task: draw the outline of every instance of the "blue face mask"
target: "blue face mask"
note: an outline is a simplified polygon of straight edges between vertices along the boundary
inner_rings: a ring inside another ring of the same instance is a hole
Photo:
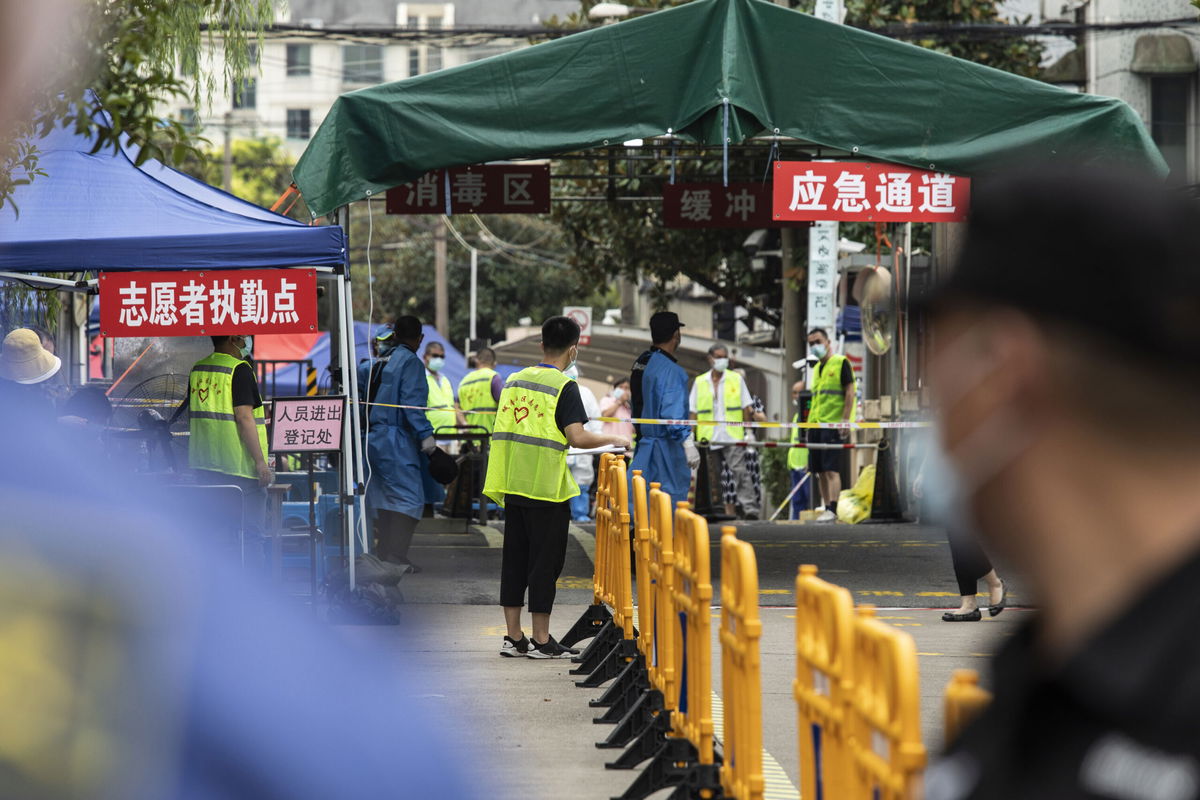
[[[575,353],[564,372],[576,379],[578,378],[577,361],[579,351],[576,347]]]
[[[824,358],[827,354],[828,350],[826,345],[818,343],[810,346],[809,351],[811,355],[819,360]]]
[[[442,357],[432,357],[428,363],[428,368],[431,372],[438,373],[445,367],[445,359]]]
[[[243,359],[247,358],[251,355],[253,343],[252,337],[248,336],[244,338],[244,344],[240,350],[240,354]]]

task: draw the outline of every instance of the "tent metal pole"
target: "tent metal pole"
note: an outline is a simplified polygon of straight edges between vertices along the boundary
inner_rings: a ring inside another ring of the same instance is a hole
[[[469,337],[472,342],[477,338],[477,329],[476,325],[477,311],[477,280],[478,250],[473,247],[470,250],[470,306]],[[473,345],[469,343],[468,348]]]
[[[355,505],[357,516],[355,528],[364,552],[369,551],[369,545],[365,517],[358,505],[365,482],[365,471],[363,465],[362,433],[360,417],[358,411],[360,400],[356,376],[356,350],[353,308],[352,282],[348,270],[345,276],[345,322],[346,330],[343,338],[344,358],[347,393],[355,412],[351,416],[350,423],[352,434],[351,463]]]
[[[341,503],[342,539],[346,544],[348,580],[351,590],[356,589],[355,550],[355,477],[354,468],[356,445],[353,439],[356,427],[352,421],[358,413],[357,405],[347,403],[347,411],[343,419],[343,434],[340,469],[341,479]],[[340,374],[332,376],[333,380],[341,383],[341,389],[352,400],[350,393],[355,382],[354,374],[349,370],[347,358],[347,345],[348,333],[346,329],[348,293],[349,255],[349,205],[340,208],[330,218],[343,228],[346,244],[344,268],[336,281],[336,327],[338,334],[338,357]]]
[[[0,279],[44,286],[48,288],[81,292],[89,291],[90,286],[94,286],[94,282],[70,280],[46,277],[39,275],[9,272],[0,272]]]

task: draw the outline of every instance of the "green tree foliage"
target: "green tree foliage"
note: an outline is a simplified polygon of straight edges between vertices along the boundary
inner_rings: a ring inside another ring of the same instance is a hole
[[[506,327],[516,326],[524,316],[537,324],[550,315],[560,314],[564,305],[592,303],[598,310],[616,302],[616,298],[580,280],[580,275],[560,260],[563,250],[558,229],[547,220],[522,215],[475,218],[456,214],[450,222],[467,243],[479,249],[477,288],[477,336],[495,341],[504,339]],[[355,285],[355,318],[386,322],[401,314],[414,314],[431,325],[435,318],[434,228],[442,222],[435,216],[386,216],[377,205],[369,224],[362,204],[358,204],[351,217],[351,252]],[[452,342],[463,343],[469,332],[470,255],[451,233],[447,236],[447,278],[449,298],[449,334]],[[369,276],[365,253],[368,234],[371,240],[371,267]]]
[[[278,138],[269,136],[253,139],[240,139],[232,141],[232,193],[238,197],[263,207],[270,208],[289,186],[294,162]],[[213,186],[223,188],[223,153],[220,149],[206,148],[191,152],[182,162],[175,164],[177,168]],[[291,209],[288,215],[297,220],[308,222],[307,208],[301,199]],[[278,210],[283,211],[287,208],[286,204]]]
[[[95,151],[117,147],[123,133],[139,148],[138,162],[153,158],[175,164],[196,151],[199,138],[193,130],[161,111],[182,98],[198,108],[205,105],[218,85],[237,85],[256,63],[258,50],[250,46],[273,21],[278,0],[82,0],[70,30],[64,31],[56,58],[61,74],[71,76],[66,84],[44,86],[34,100],[35,118],[0,136],[0,208],[11,201],[14,188],[45,173],[37,168],[37,150],[26,143],[37,132],[47,130],[59,120],[95,137]],[[88,93],[93,91],[109,118],[97,118],[89,113]],[[212,66],[202,59],[208,50],[216,54]],[[180,78],[181,72],[197,76],[191,80]]]

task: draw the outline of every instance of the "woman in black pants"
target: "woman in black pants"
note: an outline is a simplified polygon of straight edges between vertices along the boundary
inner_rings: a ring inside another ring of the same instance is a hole
[[[1006,606],[1006,588],[983,551],[972,535],[950,529],[947,534],[953,566],[961,597],[961,606],[955,611],[947,611],[942,618],[946,622],[977,621],[982,620],[982,613],[978,606],[976,595],[978,582],[981,578],[986,581],[989,593],[988,614],[993,617],[999,614]]]

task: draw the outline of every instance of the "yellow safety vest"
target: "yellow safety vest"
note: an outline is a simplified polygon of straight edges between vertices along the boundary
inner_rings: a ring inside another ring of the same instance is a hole
[[[438,429],[443,427],[453,429],[456,424],[456,416],[454,410],[454,399],[453,390],[449,380],[440,374],[436,375],[426,369],[427,385],[427,398],[426,405],[436,410],[427,411],[426,415],[436,434]]]
[[[812,401],[808,421],[820,423],[833,423],[842,422],[845,409],[845,391],[841,383],[840,378],[846,357],[842,355],[831,355],[826,363],[813,370],[812,393]],[[852,408],[850,418],[853,422],[855,409]]]
[[[484,488],[484,494],[503,507],[505,495],[512,494],[552,502],[563,502],[579,494],[579,487],[570,475],[566,458],[568,443],[554,421],[557,404],[563,388],[572,380],[555,368],[534,366],[524,369],[509,378],[501,395],[491,445]]]
[[[189,377],[189,466],[194,469],[202,469],[249,478],[258,478],[255,464],[239,437],[232,406],[232,389],[234,369],[245,361],[223,353],[214,353],[194,364]],[[268,446],[264,406],[253,409],[263,456],[268,456]]]
[[[741,425],[728,423],[740,423],[744,421],[744,413],[742,403],[742,380],[740,374],[726,369],[723,380],[723,401],[725,405],[725,416],[726,430],[734,440],[744,439],[744,430]],[[696,413],[698,421],[715,420],[712,374],[711,370],[696,378]],[[699,424],[696,430],[697,441],[706,442],[713,436],[715,425]]]
[[[466,375],[460,383],[458,389],[459,401],[465,415],[467,424],[482,427],[491,432],[494,428],[497,403],[492,395],[491,386],[493,377],[498,374],[490,368],[479,368]]]
[[[809,451],[805,448],[792,448],[788,449],[787,466],[790,470],[797,470],[806,468],[809,461]],[[803,429],[794,427],[791,431],[790,441],[793,445],[802,442]],[[794,416],[792,422],[797,423],[801,422],[799,411]]]

